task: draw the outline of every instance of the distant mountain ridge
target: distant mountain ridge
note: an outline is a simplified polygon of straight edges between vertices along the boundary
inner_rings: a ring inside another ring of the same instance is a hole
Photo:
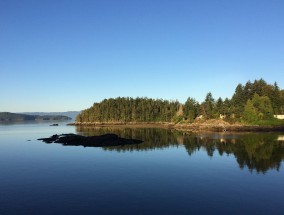
[[[22,114],[6,112],[0,112],[0,122],[12,122],[31,121],[60,121],[71,120],[72,118],[67,116],[59,115],[34,115]]]
[[[68,111],[64,112],[26,112],[16,113],[19,114],[34,115],[38,115],[43,116],[41,115],[50,116],[55,116],[57,115],[70,117],[73,120],[75,120],[77,116],[77,115],[81,113],[81,111]]]

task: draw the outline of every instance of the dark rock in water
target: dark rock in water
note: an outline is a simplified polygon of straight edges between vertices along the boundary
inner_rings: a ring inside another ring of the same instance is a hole
[[[57,143],[61,144],[65,146],[74,146],[95,147],[117,146],[125,145],[138,144],[142,143],[143,141],[135,139],[129,139],[121,138],[115,134],[107,134],[99,136],[84,136],[73,134],[64,134],[58,135],[56,134],[48,138],[43,138],[37,139],[47,143]]]
[[[49,125],[52,126],[58,126],[58,124],[51,124],[53,125]]]

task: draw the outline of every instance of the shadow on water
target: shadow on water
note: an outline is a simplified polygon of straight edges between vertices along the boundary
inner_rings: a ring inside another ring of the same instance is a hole
[[[172,147],[178,147],[179,145],[183,145],[187,151],[188,155],[192,155],[200,150],[205,150],[208,156],[213,157],[216,152],[221,156],[226,155],[233,155],[236,159],[241,169],[246,167],[251,171],[255,170],[259,173],[265,173],[271,169],[275,169],[279,171],[281,163],[284,159],[284,145],[283,134],[274,133],[220,133],[188,134],[173,130],[158,128],[100,128],[78,127],[76,129],[77,133],[88,136],[101,135],[108,133],[113,133],[123,138],[138,139],[145,141],[143,143],[139,144],[109,147],[103,147],[104,150],[123,152],[124,151],[146,151],[158,149],[162,149]]]
[[[135,139],[142,140],[144,143],[133,145],[128,145],[113,147],[103,147],[107,150],[122,151],[146,151],[165,148],[168,148],[172,146],[178,145],[177,139],[178,134],[172,131],[167,129],[157,128],[95,128],[81,127],[77,127],[76,131],[80,134],[87,136],[93,136],[102,135],[108,133],[112,133],[117,135],[120,137],[130,139]]]

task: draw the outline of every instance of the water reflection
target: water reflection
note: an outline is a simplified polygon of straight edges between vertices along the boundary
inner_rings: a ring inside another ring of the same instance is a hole
[[[146,151],[165,148],[169,148],[171,146],[177,145],[179,144],[178,140],[181,136],[179,134],[170,130],[158,128],[152,129],[154,128],[134,128],[136,129],[128,128],[98,128],[80,127],[76,128],[77,133],[90,136],[101,135],[108,133],[113,133],[123,138],[143,140],[144,142],[138,145],[127,145],[115,147],[103,147],[107,150],[124,151],[134,151],[132,150],[142,151],[140,150]]]
[[[253,170],[264,173],[271,169],[275,169],[279,170],[281,163],[284,159],[284,143],[278,141],[278,134],[274,133],[246,133],[248,134],[228,135],[223,135],[218,138],[214,138],[214,134],[199,137],[198,135],[194,137],[185,137],[185,141],[184,144],[186,148],[189,155],[190,155],[201,148],[206,149],[208,156],[212,156],[216,150],[220,156],[233,154],[242,170],[245,167],[252,171]]]
[[[160,149],[182,145],[185,147],[189,156],[200,150],[206,150],[208,156],[212,157],[216,151],[220,156],[227,155],[234,155],[241,169],[246,167],[251,171],[255,170],[264,173],[271,169],[279,170],[282,162],[284,159],[284,141],[282,140],[283,136],[278,133],[236,133],[238,134],[223,133],[188,134],[172,130],[163,129],[143,128],[86,128],[78,127],[76,132],[86,135],[99,135],[107,133],[114,133],[124,138],[140,139],[144,141],[144,143],[137,145],[128,145],[116,147],[104,147],[105,150],[126,151],[134,151],[132,150],[142,151]]]

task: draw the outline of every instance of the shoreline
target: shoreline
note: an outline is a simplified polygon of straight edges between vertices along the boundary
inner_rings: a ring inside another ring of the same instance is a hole
[[[97,123],[99,122],[93,123],[86,123],[88,122],[81,123],[75,122],[66,124],[70,126],[87,127],[111,127],[134,128],[158,128],[173,129],[181,131],[194,132],[210,131],[213,132],[265,132],[280,131],[284,131],[284,126],[271,126],[253,125],[229,124],[225,122],[222,124],[205,123],[179,124],[172,123],[156,122],[143,123],[133,122],[129,123],[119,122],[115,122],[111,123],[109,122]]]

